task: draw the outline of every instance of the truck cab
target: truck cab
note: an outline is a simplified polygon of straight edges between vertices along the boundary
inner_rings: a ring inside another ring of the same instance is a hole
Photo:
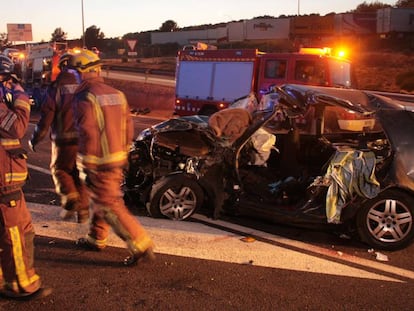
[[[267,90],[270,85],[293,84],[299,84],[319,86],[327,86],[348,88],[352,86],[351,77],[351,63],[344,59],[326,55],[321,55],[305,53],[271,53],[260,56],[259,70],[257,78],[257,91]]]

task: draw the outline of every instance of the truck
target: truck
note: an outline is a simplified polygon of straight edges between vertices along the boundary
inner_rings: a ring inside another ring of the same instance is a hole
[[[31,44],[26,47],[25,57],[21,65],[21,78],[25,88],[31,96],[34,102],[36,108],[38,108],[42,101],[48,85],[53,81],[54,81],[59,71],[58,66],[59,59],[62,54],[67,51],[67,42],[52,42],[50,43]]]
[[[52,43],[45,43],[28,45],[26,51],[26,56],[23,68],[23,82],[29,85],[46,85],[53,81],[58,71],[58,62],[59,58],[67,49],[67,43],[61,42],[56,42]]]
[[[391,36],[400,36],[412,34],[414,31],[414,8],[393,8],[388,8],[377,9],[377,16],[376,20],[377,24],[377,33],[383,38]]]
[[[354,86],[351,64],[350,60],[334,54],[331,48],[303,48],[297,52],[285,53],[265,53],[255,49],[197,50],[183,50],[178,52],[176,72],[175,105],[175,114],[181,116],[198,114],[209,115],[217,111],[228,107],[230,103],[241,97],[253,92],[259,96],[272,85],[281,85],[287,83],[343,87],[348,88]]]

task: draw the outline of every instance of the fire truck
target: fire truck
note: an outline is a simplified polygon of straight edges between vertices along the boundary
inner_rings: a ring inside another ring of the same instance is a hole
[[[54,42],[52,43],[44,43],[28,45],[26,48],[25,58],[21,65],[21,79],[26,89],[33,99],[36,107],[40,105],[47,87],[56,77],[59,72],[58,66],[59,58],[67,49],[67,42]]]
[[[67,43],[53,42],[55,43],[45,43],[30,45],[27,47],[26,56],[24,63],[22,77],[25,84],[32,85],[46,85],[53,81],[58,72],[58,63],[60,55],[67,50]]]
[[[246,95],[253,91],[259,96],[272,85],[279,85],[287,83],[342,87],[346,88],[354,87],[351,68],[351,62],[344,57],[337,55],[333,55],[332,50],[327,48],[304,48],[297,52],[291,53],[266,53],[260,52],[256,49],[203,50],[183,50],[178,52],[176,75],[176,84],[175,113],[180,116],[198,114],[208,115],[225,108],[236,99]]]

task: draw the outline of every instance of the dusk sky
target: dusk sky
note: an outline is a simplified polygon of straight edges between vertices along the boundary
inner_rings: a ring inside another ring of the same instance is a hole
[[[106,38],[120,37],[127,33],[139,32],[159,29],[165,21],[172,20],[182,27],[242,20],[265,15],[277,17],[281,15],[291,15],[316,13],[323,15],[331,12],[344,13],[354,9],[365,0],[255,0],[211,0],[205,1],[183,0],[151,0],[147,1],[131,0],[83,0],[83,13],[84,29],[94,25],[98,27],[104,33]],[[60,27],[67,34],[67,39],[76,39],[82,36],[82,0],[20,0],[7,2],[0,27],[0,33],[7,33],[7,24],[32,24],[33,42],[49,41],[54,30]],[[382,0],[381,3],[394,5],[398,0]],[[366,3],[377,2],[366,0]]]

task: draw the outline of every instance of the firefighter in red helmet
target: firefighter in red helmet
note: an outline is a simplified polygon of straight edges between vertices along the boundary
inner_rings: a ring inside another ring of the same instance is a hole
[[[97,54],[89,50],[82,50],[79,54],[74,54],[69,63],[69,67],[77,70],[81,76],[82,81],[75,94],[74,107],[74,113],[76,125],[79,132],[79,152],[78,156],[87,186],[90,191],[93,212],[91,224],[88,235],[76,241],[79,247],[90,250],[102,250],[106,245],[110,227],[125,242],[131,254],[124,261],[125,266],[135,264],[142,259],[154,259],[153,242],[146,231],[134,215],[130,213],[123,200],[123,194],[120,186],[123,179],[123,170],[127,163],[127,153],[133,138],[133,127],[129,112],[128,104],[124,94],[104,83],[103,78],[99,77],[101,67],[100,60]]]
[[[51,151],[51,159],[50,166],[56,192],[60,196],[62,209],[61,215],[64,220],[68,220],[76,215],[79,223],[87,222],[89,218],[89,197],[85,186],[79,176],[79,171],[76,164],[76,160],[78,149],[78,135],[74,125],[72,105],[73,95],[79,83],[79,76],[76,71],[67,68],[67,65],[73,53],[67,52],[60,56],[59,65],[60,72],[56,79],[48,89],[45,99],[41,107],[41,116],[36,126],[29,143],[33,151],[35,151],[35,146],[46,136],[50,128],[50,137],[52,146]]]
[[[13,62],[7,57],[0,54],[0,160],[0,261],[2,274],[0,277],[1,285],[0,293],[4,296],[15,298],[32,295],[41,290],[41,280],[34,267],[34,249],[33,242],[35,234],[30,213],[26,205],[22,189],[27,177],[26,154],[20,143],[28,127],[30,116],[30,104],[28,96],[13,75]]]

